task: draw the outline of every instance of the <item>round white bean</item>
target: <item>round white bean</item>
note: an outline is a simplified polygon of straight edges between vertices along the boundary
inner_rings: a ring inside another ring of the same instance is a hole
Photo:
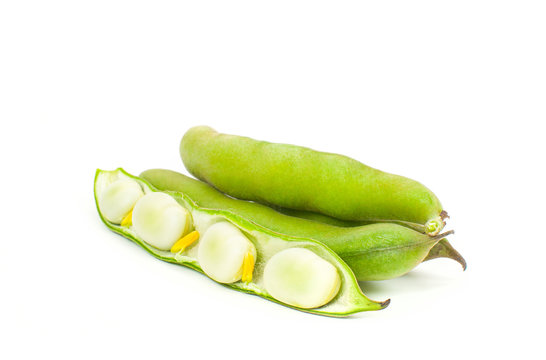
[[[190,220],[189,212],[184,208],[173,198],[165,193],[153,192],[142,197],[136,204],[133,209],[132,220],[135,231],[145,242],[161,250],[169,250],[175,242],[183,236]]]
[[[326,304],[335,297],[339,290],[340,286],[340,277],[336,268],[330,263],[309,250],[302,248],[291,248],[279,252],[271,257],[267,263],[264,270],[264,284],[266,289],[272,297],[287,304],[304,308],[315,308]]]
[[[243,262],[246,254],[250,252],[255,260],[256,256],[256,249],[252,242],[236,227],[228,222],[219,222],[209,227],[200,239],[198,251],[198,260],[201,267],[206,274],[217,282],[224,283],[232,283],[241,280],[243,269]]]
[[[115,224],[120,224],[123,219],[133,208],[135,204],[144,194],[139,184],[135,181],[128,179],[119,179],[106,187],[99,200],[101,212],[108,221]]]

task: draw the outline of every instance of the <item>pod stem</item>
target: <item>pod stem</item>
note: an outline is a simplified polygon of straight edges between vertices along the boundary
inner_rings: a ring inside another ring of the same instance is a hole
[[[385,308],[390,304],[391,300],[392,299],[388,299],[382,302],[380,302],[381,309],[384,309]]]
[[[440,240],[450,235],[455,233],[455,231],[453,230],[449,230],[449,231],[433,236],[432,239],[436,240]]]
[[[450,217],[447,212],[448,211],[442,210],[439,216],[440,216],[441,219],[444,220],[448,218],[450,218]]]

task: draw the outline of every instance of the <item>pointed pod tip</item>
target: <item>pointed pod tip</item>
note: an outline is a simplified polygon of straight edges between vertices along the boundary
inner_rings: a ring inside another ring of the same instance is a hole
[[[438,257],[444,257],[449,258],[459,263],[464,271],[467,269],[467,263],[463,256],[459,253],[453,248],[449,245],[450,246],[449,253],[443,255]]]
[[[380,302],[381,309],[385,309],[390,304],[391,300],[392,299],[388,299],[382,302]]]
[[[467,263],[463,256],[454,249],[452,249],[452,253],[448,257],[459,263],[462,267],[462,268],[464,272],[467,268]]]

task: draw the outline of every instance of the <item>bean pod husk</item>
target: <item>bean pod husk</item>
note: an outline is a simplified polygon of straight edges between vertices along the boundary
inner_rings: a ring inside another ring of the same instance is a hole
[[[384,172],[365,165],[354,159],[341,155],[317,151],[304,147],[286,144],[271,143],[240,136],[222,134],[207,126],[198,126],[187,130],[180,143],[180,155],[188,171],[196,177],[212,185],[224,193],[237,198],[254,201],[269,205],[324,214],[339,219],[353,221],[402,221],[423,226],[426,233],[432,236],[438,235],[444,226],[447,215],[435,194],[421,183],[405,177]]]
[[[310,220],[286,215],[262,204],[236,199],[229,197],[203,182],[173,171],[161,169],[153,169],[142,172],[140,176],[158,189],[165,191],[181,192],[187,194],[194,199],[199,206],[211,209],[222,209],[241,216],[258,225],[280,234],[311,239],[321,242],[337,253],[353,270],[358,280],[382,280],[394,278],[407,273],[423,261],[429,254],[432,248],[450,233],[432,237],[401,225],[389,223],[381,223],[351,227],[340,227]]]
[[[215,208],[203,206],[203,200],[198,197],[207,193],[185,192],[174,192],[164,191],[184,208],[191,213],[194,223],[201,224],[196,228],[204,228],[206,233],[206,228],[223,221],[227,222],[237,227],[255,245],[258,255],[254,269],[252,280],[248,282],[239,281],[223,285],[235,290],[256,295],[269,300],[298,310],[321,315],[340,317],[363,311],[378,310],[383,309],[389,304],[389,300],[381,302],[371,300],[363,294],[351,269],[332,250],[315,240],[288,236],[284,234],[277,233],[261,226],[237,211],[233,211],[228,208]],[[286,304],[274,298],[263,288],[263,274],[265,263],[280,249],[289,249],[298,248],[310,250],[315,254],[327,261],[336,268],[341,280],[341,284],[336,296],[329,303],[317,308],[303,308]],[[131,179],[140,185],[145,194],[160,192],[146,180],[129,174],[121,168],[113,171],[97,170],[94,185],[95,202],[101,219],[108,228],[132,241],[160,260],[187,267],[202,273],[205,273],[199,262],[192,254],[199,250],[199,242],[186,253],[176,253],[166,250],[161,250],[143,241],[135,230],[133,226],[114,223],[106,219],[101,210],[101,204],[100,197],[106,187],[119,179]]]

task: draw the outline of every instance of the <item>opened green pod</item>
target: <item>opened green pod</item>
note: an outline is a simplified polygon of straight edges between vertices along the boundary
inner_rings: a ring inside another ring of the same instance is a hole
[[[131,175],[121,169],[111,171],[97,170],[94,185],[95,200],[100,217],[107,227],[139,245],[158,259],[191,268],[204,274],[221,284],[236,290],[257,295],[286,306],[311,313],[329,316],[345,316],[357,312],[384,309],[390,301],[379,302],[368,299],[362,292],[352,271],[335,252],[317,241],[309,239],[280,234],[263,227],[235,211],[225,208],[208,208],[202,205],[199,196],[207,194],[160,191],[145,180]],[[117,206],[120,194],[129,194],[128,198],[122,197],[122,206]],[[105,216],[105,212],[115,214],[113,222]],[[292,269],[297,269],[298,274],[294,274]],[[136,192],[135,184],[141,191]]]

